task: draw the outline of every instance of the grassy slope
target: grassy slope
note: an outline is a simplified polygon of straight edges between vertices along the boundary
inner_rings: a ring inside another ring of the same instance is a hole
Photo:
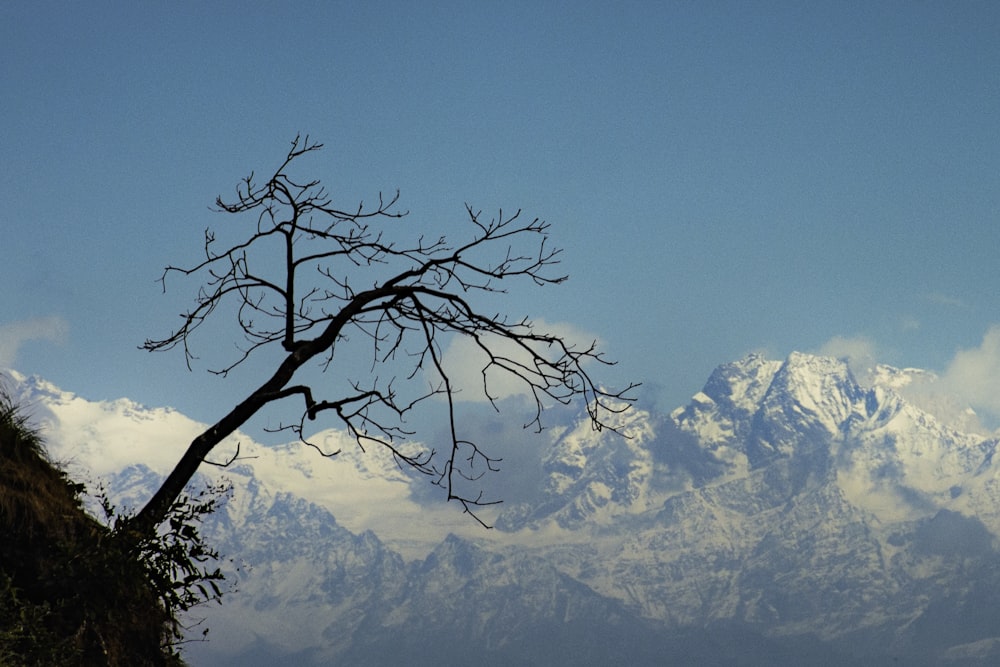
[[[149,583],[148,574],[139,557],[125,552],[107,529],[83,511],[79,497],[82,490],[47,460],[41,439],[7,395],[0,393],[0,664],[39,665],[165,665],[182,663],[169,645],[173,619]]]

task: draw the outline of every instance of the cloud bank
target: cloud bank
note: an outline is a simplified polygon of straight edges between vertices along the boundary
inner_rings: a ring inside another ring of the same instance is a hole
[[[942,390],[967,403],[977,410],[989,413],[994,418],[1000,420],[1000,325],[993,325],[985,334],[980,345],[973,348],[959,350],[952,359],[941,376]]]
[[[42,340],[55,343],[64,343],[67,337],[69,329],[68,323],[58,315],[19,321],[0,326],[0,367],[13,367],[21,347],[27,342]]]
[[[489,362],[487,355],[472,339],[464,336],[455,336],[443,353],[443,365],[453,386],[459,390],[456,398],[463,401],[480,402],[488,400],[484,390],[483,370]],[[486,381],[491,397],[498,400],[529,393],[529,387],[522,379],[507,371],[494,367],[486,373]],[[585,349],[598,338],[567,323],[549,323],[542,320],[533,320],[535,331],[559,337],[578,348]],[[488,340],[495,355],[508,358],[516,364],[528,364],[530,355],[507,340],[498,337]]]
[[[870,370],[875,366],[877,358],[877,351],[875,342],[864,336],[852,337],[835,336],[820,347],[817,353],[824,356],[834,357],[840,359],[846,359],[849,366],[856,377],[863,382],[870,374]]]

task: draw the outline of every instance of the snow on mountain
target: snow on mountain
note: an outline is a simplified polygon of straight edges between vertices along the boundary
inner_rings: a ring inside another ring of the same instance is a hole
[[[388,452],[376,446],[363,453],[355,441],[341,431],[326,429],[309,438],[324,453],[340,452],[328,457],[300,442],[265,447],[240,431],[226,439],[212,454],[212,460],[223,463],[239,453],[234,465],[223,468],[203,465],[200,473],[205,481],[229,479],[238,487],[254,482],[276,492],[292,493],[335,513],[340,523],[359,533],[369,529],[392,538],[396,548],[413,555],[425,554],[450,532],[476,531],[454,506],[437,503],[428,506],[413,497],[413,474],[399,467]],[[190,441],[208,427],[168,408],[148,408],[124,398],[112,401],[93,402],[59,388],[43,379],[10,372],[16,399],[25,405],[32,420],[42,429],[52,457],[75,477],[95,488],[101,482],[112,488],[125,508],[137,509],[149,498],[161,478],[171,470]],[[229,510],[237,522],[248,519],[239,494],[235,494]]]
[[[193,664],[325,664],[332,660],[375,663],[389,661],[463,664],[470,660],[527,664],[533,654],[552,664],[605,664],[626,653],[631,664],[660,664],[667,653],[684,662],[728,664],[837,664],[858,659],[866,664],[992,664],[1000,655],[1000,625],[986,610],[1000,592],[1000,468],[992,463],[998,440],[978,432],[965,432],[908,401],[909,393],[934,381],[925,371],[879,366],[857,378],[842,360],[795,353],[780,362],[755,355],[718,367],[689,404],[666,415],[633,409],[618,425],[626,437],[591,430],[585,419],[568,420],[552,429],[532,478],[486,533],[446,504],[415,500],[413,478],[376,451],[363,454],[335,430],[318,434],[318,444],[341,455],[328,460],[304,445],[265,447],[240,434],[218,458],[233,454],[238,440],[241,460],[226,469],[205,467],[206,478],[227,477],[234,485],[233,499],[212,520],[210,538],[243,569],[233,574],[238,588],[218,609],[206,610],[214,640],[191,647]],[[125,401],[91,404],[38,379],[18,377],[18,385],[45,427],[56,458],[90,470],[131,503],[147,495],[199,425],[170,410],[147,409]]]
[[[941,387],[939,377],[934,373],[920,369],[909,368],[899,369],[880,364],[869,370],[872,385],[892,388],[910,404],[932,415],[943,425],[961,432],[988,436],[992,434],[982,423],[974,409],[958,400]]]
[[[649,445],[655,435],[652,416],[645,410],[634,409],[622,415],[614,426],[617,432],[607,429],[596,433],[588,420],[579,420],[574,426],[553,430],[551,444],[542,455],[541,464],[545,477],[538,496],[525,503],[511,505],[502,510],[497,522],[498,527],[505,530],[515,530],[545,518],[553,520],[562,528],[572,529],[588,524],[605,524],[624,511],[653,507],[663,500],[655,488],[657,465]]]
[[[696,454],[706,453],[731,475],[745,475],[750,466],[744,444],[752,416],[767,392],[775,374],[781,366],[780,362],[766,360],[758,355],[750,355],[743,360],[719,366],[711,375],[703,390],[695,394],[688,406],[675,410],[670,418],[680,431],[698,442]]]
[[[904,400],[897,392],[904,374],[881,371],[890,381],[863,388],[843,361],[794,353],[781,363],[754,356],[720,367],[686,407],[674,411],[668,420],[651,420],[638,452],[622,442],[602,443],[600,456],[584,456],[589,451],[577,442],[557,443],[546,489],[558,488],[563,494],[543,493],[533,514],[522,509],[502,526],[541,530],[548,522],[565,526],[567,515],[593,532],[595,526],[610,527],[592,533],[588,548],[541,547],[552,561],[602,594],[619,599],[644,616],[687,628],[730,618],[786,635],[813,634],[830,641],[859,632],[879,633],[925,614],[927,600],[913,592],[928,581],[967,586],[954,572],[963,547],[943,554],[927,544],[967,545],[973,558],[992,558],[992,536],[1000,533],[997,517],[997,471],[991,464],[997,440],[956,431]],[[660,507],[647,501],[595,504],[593,488],[614,489],[625,500],[630,479],[620,471],[648,469],[651,460]]]
[[[60,389],[51,383],[34,376],[25,376],[11,372],[11,378],[15,383],[16,395],[34,422],[41,427],[49,444],[51,454],[72,472],[77,468],[87,477],[99,477],[116,472],[129,465],[141,463],[161,474],[166,474],[176,462],[185,444],[201,431],[200,425],[170,408],[148,408],[124,398],[115,401],[93,402]]]
[[[364,619],[367,607],[385,606],[384,600],[394,600],[406,584],[404,558],[384,545],[370,530],[357,534],[342,527],[330,513],[318,505],[286,492],[274,492],[251,477],[234,495],[234,503],[241,506],[238,512],[222,512],[206,523],[206,530],[219,550],[233,556],[240,571],[230,570],[228,578],[238,589],[226,595],[223,606],[204,610],[212,631],[212,642],[195,647],[192,655],[200,657],[199,664],[273,664],[271,657],[259,662],[259,650],[287,656],[309,649],[313,660],[327,663],[352,644],[352,636]]]

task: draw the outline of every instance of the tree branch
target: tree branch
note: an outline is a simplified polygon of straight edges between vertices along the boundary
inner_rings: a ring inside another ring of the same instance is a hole
[[[162,339],[148,339],[141,347],[152,352],[182,347],[188,368],[196,358],[191,347],[204,321],[221,312],[232,313],[249,346],[215,372],[225,375],[271,343],[279,343],[286,355],[268,379],[192,443],[165,482],[134,520],[139,529],[152,530],[213,448],[266,405],[299,395],[305,405],[298,422],[284,427],[327,456],[331,456],[309,441],[304,424],[332,414],[362,449],[372,443],[387,448],[398,464],[429,476],[483,526],[477,510],[501,501],[484,499],[483,490],[475,488],[485,476],[499,469],[500,459],[490,455],[484,445],[463,437],[456,415],[456,388],[447,370],[438,336],[462,336],[484,353],[481,388],[495,409],[500,409],[488,375],[496,368],[520,378],[534,399],[534,417],[524,426],[540,430],[546,405],[581,401],[595,429],[614,428],[608,417],[629,408],[633,384],[620,391],[605,390],[590,375],[589,364],[609,365],[594,344],[579,348],[559,336],[538,331],[528,318],[514,319],[478,311],[473,302],[477,295],[504,294],[513,281],[541,286],[561,284],[567,276],[553,272],[562,252],[549,244],[549,223],[524,219],[521,211],[489,218],[465,204],[469,237],[453,246],[443,236],[404,243],[390,240],[388,224],[408,215],[397,210],[399,191],[386,200],[380,193],[374,206],[339,207],[317,180],[300,180],[288,175],[295,160],[323,146],[297,136],[279,168],[259,185],[252,173],[238,184],[234,200],[216,199],[216,209],[225,214],[252,217],[249,235],[223,248],[211,230],[204,231],[204,259],[188,267],[167,266],[160,280],[165,291],[168,275],[202,279],[193,308],[182,315],[182,325]],[[304,363],[321,358],[323,370],[339,366],[350,331],[362,334],[371,377],[368,382],[350,381],[351,390],[325,398],[316,383],[292,383]],[[402,427],[409,412],[433,395],[445,398],[450,443],[440,462],[434,451],[413,453],[399,444],[413,434]],[[406,389],[403,399],[396,386],[425,380],[424,389]]]

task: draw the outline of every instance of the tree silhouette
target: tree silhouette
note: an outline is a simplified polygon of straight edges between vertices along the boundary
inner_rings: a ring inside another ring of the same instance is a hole
[[[479,521],[475,508],[498,501],[485,500],[473,483],[499,464],[483,445],[462,437],[455,415],[456,387],[445,366],[442,347],[454,336],[466,337],[483,353],[482,390],[497,409],[489,377],[498,368],[519,377],[534,400],[533,419],[526,425],[541,429],[545,404],[582,401],[595,429],[607,428],[609,416],[629,408],[632,385],[621,391],[604,390],[591,376],[587,362],[608,363],[593,345],[580,347],[562,337],[538,331],[531,321],[481,312],[473,299],[506,291],[508,282],[522,280],[541,286],[562,283],[567,276],[552,273],[561,251],[548,245],[548,223],[523,218],[520,211],[487,219],[466,204],[469,237],[454,245],[443,237],[419,237],[407,244],[388,239],[390,223],[408,214],[396,209],[399,193],[372,206],[340,209],[318,180],[298,181],[288,173],[293,161],[323,146],[299,135],[275,173],[260,184],[252,174],[239,183],[234,200],[216,199],[217,210],[253,220],[245,240],[220,249],[211,230],[205,232],[203,261],[187,267],[167,266],[160,281],[177,274],[202,279],[193,308],[182,316],[182,325],[163,339],[148,339],[142,347],[152,352],[182,347],[189,369],[193,358],[192,340],[209,317],[226,312],[235,317],[247,343],[234,360],[214,371],[224,376],[263,348],[282,348],[282,357],[272,375],[216,423],[194,439],[166,480],[132,522],[136,531],[153,530],[213,448],[269,403],[296,397],[304,405],[299,419],[287,427],[308,443],[303,424],[324,414],[334,416],[362,447],[373,444],[390,449],[397,462],[427,475]],[[449,441],[446,451],[414,454],[400,445],[410,433],[403,428],[406,415],[424,400],[439,395],[447,406]],[[339,368],[349,334],[366,339],[370,373],[331,397],[323,393],[323,382],[294,383],[301,368],[316,359],[327,373]]]

